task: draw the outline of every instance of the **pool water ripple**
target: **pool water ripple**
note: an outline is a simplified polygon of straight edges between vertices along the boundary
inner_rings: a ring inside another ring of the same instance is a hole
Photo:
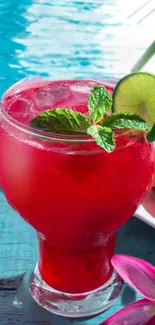
[[[52,3],[50,0],[22,0],[7,0],[4,2],[0,2],[0,63],[1,72],[0,77],[1,84],[0,88],[1,94],[8,86],[22,78],[38,74],[44,77],[55,79],[66,78],[75,78],[79,79],[84,78],[89,78],[100,79],[111,76],[121,76],[125,73],[129,72],[132,65],[153,39],[153,30],[154,18],[146,19],[144,24],[137,25],[132,21],[127,21],[126,17],[136,9],[143,1],[139,0],[134,4],[129,4],[128,0],[88,0],[82,1],[62,0],[58,0]],[[149,70],[155,70],[155,60],[152,60]]]

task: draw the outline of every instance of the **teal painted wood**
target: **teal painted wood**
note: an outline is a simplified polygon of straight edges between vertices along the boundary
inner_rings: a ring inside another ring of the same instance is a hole
[[[0,190],[0,325],[7,325],[67,325],[71,324],[92,325],[97,325],[105,319],[126,305],[140,298],[139,294],[127,286],[125,286],[121,296],[115,304],[107,311],[103,314],[89,320],[73,321],[54,316],[37,306],[30,296],[28,291],[25,291],[25,297],[24,304],[19,307],[15,304],[16,300],[16,292],[19,285],[22,280],[22,274],[27,271],[32,269],[37,260],[37,242],[36,235],[33,229],[20,218],[17,213],[12,210],[9,206],[2,192]],[[133,255],[146,259],[155,265],[155,230],[133,217],[119,232],[116,252]]]

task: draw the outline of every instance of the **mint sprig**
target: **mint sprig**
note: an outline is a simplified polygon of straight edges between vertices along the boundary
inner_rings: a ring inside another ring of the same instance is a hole
[[[87,134],[92,136],[96,141],[97,144],[108,152],[112,152],[113,151],[115,147],[114,134],[111,128],[105,127],[103,127],[99,125],[91,125],[87,130]]]
[[[147,135],[147,139],[150,143],[155,141],[155,124],[154,124],[151,129],[149,133]]]
[[[149,125],[139,116],[135,114],[123,113],[114,113],[103,119],[102,124],[102,126],[106,127],[110,127],[112,130],[121,129],[131,129],[143,131],[149,131],[150,129]]]
[[[85,115],[79,112],[74,111],[68,108],[55,108],[49,109],[43,112],[32,120],[30,124],[31,128],[36,128],[47,132],[59,134],[70,135],[90,135],[96,141],[97,145],[104,149],[105,151],[110,152],[114,151],[115,145],[114,135],[114,130],[121,129],[130,129],[137,130],[145,132],[150,131],[149,125],[139,116],[135,114],[121,113],[113,113],[106,117],[104,116],[110,109],[112,105],[112,99],[110,95],[106,89],[103,85],[98,85],[93,88],[90,94],[88,101],[88,115]],[[148,136],[148,142],[152,136],[150,132]],[[155,139],[155,126],[153,133]]]
[[[45,111],[36,117],[36,118],[31,121],[30,126],[34,128],[43,130],[43,131],[60,134],[65,134],[63,135],[70,134],[86,134],[86,131],[90,124],[88,116],[85,115],[67,108],[58,108],[54,109],[49,109]]]
[[[89,116],[93,123],[95,124],[100,121],[103,117],[103,115],[107,113],[111,107],[112,105],[112,98],[106,88],[101,85],[98,85],[93,88],[90,94],[88,101]]]

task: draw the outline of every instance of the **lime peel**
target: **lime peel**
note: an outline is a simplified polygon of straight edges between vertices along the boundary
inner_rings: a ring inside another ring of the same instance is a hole
[[[144,72],[139,72],[137,73],[129,74],[119,81],[114,91],[113,96],[113,101],[112,112],[124,112],[132,114],[137,114],[142,118],[152,127],[155,122],[155,95],[154,97],[155,91],[155,77],[153,74]]]

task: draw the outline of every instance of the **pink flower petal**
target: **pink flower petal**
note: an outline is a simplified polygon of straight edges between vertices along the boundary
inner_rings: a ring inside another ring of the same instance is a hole
[[[155,306],[153,302],[146,299],[143,299],[130,305],[124,308],[100,324],[101,325],[139,325],[146,324],[155,314]],[[148,325],[153,325],[153,323],[148,323]]]
[[[148,321],[145,325],[155,325],[155,317],[152,318],[152,319]]]
[[[117,272],[121,276],[123,280],[150,300],[155,301],[155,269],[152,265],[147,262],[137,258],[129,256],[121,255],[115,255],[112,259],[112,264]]]

